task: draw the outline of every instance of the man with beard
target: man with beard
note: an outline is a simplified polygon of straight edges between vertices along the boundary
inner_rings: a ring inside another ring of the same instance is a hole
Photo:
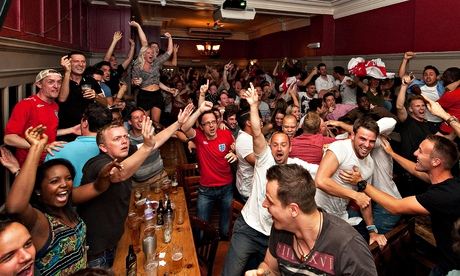
[[[264,201],[266,192],[265,187],[267,170],[272,166],[277,164],[296,163],[306,168],[314,176],[318,167],[319,166],[308,163],[296,158],[292,159],[288,157],[291,148],[291,144],[288,135],[282,132],[275,132],[272,136],[268,145],[261,130],[261,119],[259,115],[258,103],[259,98],[255,89],[251,82],[251,87],[241,95],[248,101],[250,108],[250,124],[252,129],[253,143],[253,150],[255,158],[254,172],[252,190],[250,195],[239,217],[235,222],[229,251],[226,257],[223,271],[223,275],[227,276],[240,275],[247,269],[255,268],[263,259],[267,248],[272,222],[271,216],[266,209],[261,208]],[[256,263],[249,263],[250,260]]]
[[[364,180],[360,175],[359,171],[355,171],[351,174],[344,175],[348,182],[358,184],[358,191],[366,193],[371,199],[381,205],[391,213],[396,214],[403,214],[431,216],[432,226],[433,233],[436,241],[436,246],[441,255],[439,264],[433,268],[430,275],[445,275],[451,270],[460,268],[460,258],[452,251],[452,231],[454,224],[460,217],[460,186],[459,179],[454,177],[451,172],[451,169],[458,160],[458,150],[455,144],[446,138],[435,135],[431,135],[422,141],[418,148],[414,153],[417,161],[415,163],[395,153],[390,146],[388,141],[384,141],[384,149],[389,155],[410,173],[424,181],[431,184],[427,191],[418,195],[405,197],[401,199],[395,198],[377,189]]]
[[[356,228],[364,238],[369,240],[369,245],[376,241],[382,248],[386,243],[386,239],[384,235],[379,235],[378,230],[373,222],[372,209],[369,198],[363,193],[357,192],[355,188],[341,179],[340,175],[342,171],[348,171],[358,167],[363,175],[363,179],[370,179],[374,170],[374,162],[370,154],[375,145],[379,131],[379,127],[375,121],[364,118],[357,120],[353,126],[353,132],[350,139],[338,141],[330,144],[319,166],[315,181],[318,188],[315,198],[318,205],[327,212],[343,219]],[[347,210],[350,200],[354,201],[359,207],[361,212],[362,217],[350,217]]]

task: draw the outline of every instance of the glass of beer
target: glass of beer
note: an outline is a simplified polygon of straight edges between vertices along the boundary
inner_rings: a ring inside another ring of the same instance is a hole
[[[138,217],[136,213],[136,212],[131,211],[128,215],[128,226],[130,230],[131,241],[134,249],[136,253],[140,252],[141,248],[140,247],[140,227],[142,220],[142,218]]]
[[[182,270],[183,264],[183,250],[182,246],[176,244],[172,247],[171,256],[171,261],[172,259],[171,266],[171,273],[175,273],[174,274],[178,273]]]
[[[172,178],[171,182],[172,181],[171,185],[172,187],[172,192],[173,194],[177,194],[178,192],[178,188],[177,190],[178,186],[177,175],[175,174],[173,174]]]

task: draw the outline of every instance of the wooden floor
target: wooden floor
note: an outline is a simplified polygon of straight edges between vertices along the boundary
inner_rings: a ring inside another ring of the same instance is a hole
[[[226,255],[229,248],[230,242],[228,241],[220,241],[216,255],[213,271],[213,275],[217,276],[221,274],[223,267]]]

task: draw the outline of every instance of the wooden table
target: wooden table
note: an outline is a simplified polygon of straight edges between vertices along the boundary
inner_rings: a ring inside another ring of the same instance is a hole
[[[183,225],[178,225],[174,221],[172,238],[171,242],[167,244],[163,243],[163,231],[161,230],[157,231],[157,253],[165,252],[166,254],[164,258],[159,260],[167,262],[165,266],[159,266],[158,276],[162,276],[167,272],[169,272],[169,265],[171,261],[171,250],[174,244],[181,245],[183,248],[183,267],[181,271],[174,275],[189,276],[200,275],[199,266],[194,244],[193,238],[184,192],[182,187],[178,187],[178,194],[170,194],[171,199],[174,204],[183,206],[185,209],[185,217]],[[130,231],[125,223],[125,230],[121,239],[118,244],[114,263],[113,270],[116,276],[126,275],[126,257],[128,253],[128,248],[131,243],[130,235]],[[137,275],[145,275],[144,270],[144,255],[142,250],[137,255]],[[150,196],[155,200],[158,200],[162,193],[158,194],[150,192]],[[142,248],[142,236],[144,225],[143,223],[141,227],[140,243]],[[133,208],[133,200],[131,200],[131,208]]]

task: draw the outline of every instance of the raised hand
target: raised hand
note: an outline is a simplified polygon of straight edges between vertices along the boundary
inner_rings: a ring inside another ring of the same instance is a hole
[[[134,21],[130,21],[129,24],[130,26],[138,28],[140,27],[140,24],[138,22]]]
[[[426,105],[428,109],[432,114],[437,116],[445,120],[449,119],[451,116],[450,114],[445,111],[439,103],[432,100],[424,96],[423,97],[426,102]]]
[[[213,103],[209,101],[204,101],[199,108],[199,110],[201,113],[211,110],[213,106]]]
[[[41,124],[35,127],[29,127],[25,132],[25,138],[30,145],[42,145],[44,148],[48,140],[48,136],[43,132],[46,130],[46,126],[44,126]]]
[[[209,79],[207,79],[207,83],[203,85],[200,86],[200,95],[205,95],[208,90],[209,86]]]
[[[224,66],[224,70],[227,71],[231,70],[231,68],[233,67],[233,63],[232,65],[231,61]]]
[[[113,36],[113,41],[116,41],[117,42],[122,39],[122,33],[120,31],[116,31]]]
[[[167,33],[164,33],[164,36],[168,38],[168,39],[173,37],[172,36],[169,32],[165,32]]]
[[[70,58],[66,55],[62,57],[61,58],[60,64],[62,68],[63,68],[65,72],[70,72],[71,70],[71,65]]]
[[[19,163],[10,150],[9,150],[5,147],[1,146],[0,149],[0,163],[10,171],[10,172],[15,173],[20,169],[20,167]]]
[[[154,130],[152,125],[152,121],[149,116],[143,116],[142,127],[142,133],[144,140],[144,145],[148,147],[154,148],[156,141],[154,137]]]
[[[250,86],[250,88],[249,88],[241,94],[242,98],[247,100],[250,105],[257,104],[258,104],[258,95],[251,81]]]
[[[410,51],[406,52],[404,54],[404,59],[410,60],[411,59],[414,57],[415,57],[416,54],[414,52]]]
[[[178,44],[174,44],[173,49],[173,51],[176,55],[178,53],[179,49],[179,45]]]
[[[191,114],[192,114],[194,107],[193,103],[189,103],[184,109],[183,111],[182,108],[179,112],[177,121],[181,127],[185,122],[186,122]]]
[[[135,47],[135,41],[133,39],[129,38],[129,41],[130,47]]]

